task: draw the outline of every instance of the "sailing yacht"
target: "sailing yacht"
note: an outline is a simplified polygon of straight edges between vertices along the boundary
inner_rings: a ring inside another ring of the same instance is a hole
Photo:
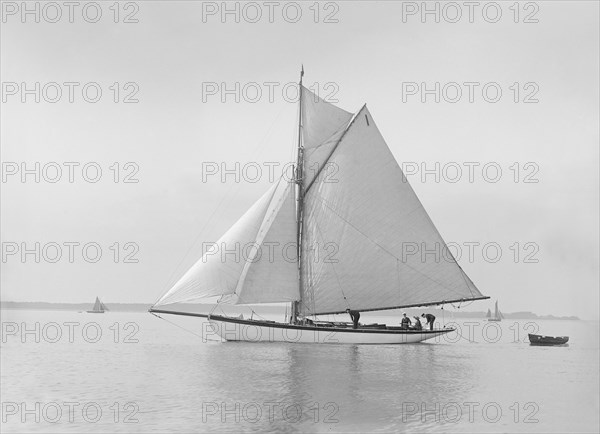
[[[488,321],[493,321],[498,322],[505,318],[504,317],[500,311],[498,307],[498,301],[496,301],[495,304],[495,308],[494,315],[492,316],[488,316]],[[489,308],[488,311],[489,313]]]
[[[215,332],[223,339],[232,341],[365,344],[392,344],[420,342],[455,330],[451,328],[428,330],[408,330],[385,324],[351,326],[345,323],[322,320],[323,316],[344,313],[348,309],[362,312],[436,305],[486,299],[456,261],[395,160],[366,105],[353,114],[319,98],[302,84],[303,68],[299,83],[299,109],[297,155],[293,179],[280,178],[220,239],[213,250],[208,251],[148,310],[154,314],[186,315],[206,318]],[[283,322],[211,314],[203,314],[165,308],[178,303],[193,303],[219,295],[219,303],[248,305],[266,303],[290,303],[290,316]],[[414,247],[426,249],[437,248],[444,251],[444,259],[430,254],[414,253]],[[244,254],[230,254],[233,248],[242,245]]]
[[[97,296],[93,307],[92,310],[87,311],[87,313],[104,313],[104,312],[109,310],[100,300]]]

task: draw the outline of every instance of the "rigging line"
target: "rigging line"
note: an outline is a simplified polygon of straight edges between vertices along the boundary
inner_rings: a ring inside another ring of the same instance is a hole
[[[338,134],[342,133],[348,126],[349,123],[351,122],[352,118],[350,120],[346,122],[341,124],[335,132],[322,142],[315,146],[308,148],[308,149],[312,150],[316,150],[326,145],[331,144],[330,139]]]
[[[299,119],[299,112],[300,108],[298,104],[297,108],[296,115],[294,119],[293,128],[290,128],[292,138],[290,141],[291,145],[290,149],[290,153],[289,162],[294,162],[292,163],[296,164],[296,157],[298,149],[297,146],[297,142],[296,144],[297,139],[296,120]],[[302,127],[300,124],[299,126],[300,130]]]
[[[314,316],[315,309],[314,292],[314,288],[311,288],[311,291],[308,295],[305,289],[305,281],[303,278],[303,286],[301,289],[302,293],[301,294],[301,300],[299,300],[300,305],[304,307],[306,312],[314,312],[311,314],[304,314],[304,316]],[[306,257],[306,253],[302,252],[301,260]],[[309,270],[306,270],[306,263],[303,269],[308,274]],[[304,296],[307,295],[311,298],[307,301],[307,297]],[[312,306],[312,311],[311,309]]]
[[[269,320],[258,313],[251,307],[250,306],[246,306],[252,311],[253,315],[255,315],[259,318],[265,321],[271,321]],[[287,304],[286,306],[286,312],[287,310]]]
[[[398,261],[402,261],[399,258],[375,241],[370,238],[365,234],[358,228],[338,214],[335,210],[328,205],[324,198],[317,193],[314,195],[319,198],[324,205],[334,214],[346,223],[364,237],[380,248],[383,251],[394,258]],[[455,293],[462,296],[462,294],[457,291],[447,287],[440,282],[430,277],[413,267],[404,262],[400,262],[414,271],[418,273],[429,280],[433,282],[442,288]],[[470,287],[467,284],[467,286],[471,292]],[[462,268],[460,271],[462,272]]]
[[[451,252],[447,249],[450,253],[457,266],[458,266],[464,279],[467,284],[467,285],[472,296],[473,296],[473,291],[471,287],[472,286],[476,288],[474,289],[478,289],[474,283],[470,278],[464,271],[460,265],[453,256]]]
[[[228,198],[234,190],[239,190],[241,183],[234,183],[223,197],[217,206],[209,217],[183,257],[173,271],[167,281],[165,286],[169,288],[174,284],[173,278],[178,272],[181,266],[197,243],[200,238],[217,212]],[[259,155],[263,151],[267,141],[285,108],[283,105],[282,107],[267,131],[263,137],[255,147],[252,153]],[[163,292],[152,305],[153,306],[166,294]]]
[[[279,178],[270,198],[264,215],[258,231],[254,237],[254,243],[256,248],[252,250],[251,256],[247,257],[243,266],[242,271],[239,277],[233,294],[240,296],[248,273],[251,266],[255,263],[254,261],[273,224],[288,196],[284,194],[276,201],[274,201],[279,188],[280,184],[284,177],[283,173]],[[289,182],[288,186],[283,190],[285,194],[289,187]],[[271,207],[275,204],[275,208]]]
[[[442,315],[442,324],[444,327],[446,323],[445,322],[445,311],[443,303],[441,307]]]
[[[188,282],[182,286],[176,291],[177,297],[173,297],[174,294],[172,294],[168,297],[166,297],[164,304],[172,304],[176,303],[189,302],[201,298],[207,298],[227,295],[232,294],[231,292],[215,294],[211,294],[207,295],[201,297],[195,296],[193,291],[195,287],[197,281],[193,280]],[[164,294],[160,299],[165,298]]]
[[[222,342],[219,340],[209,339],[205,336],[203,336],[183,327],[153,312],[151,312],[151,314],[158,318],[163,320],[185,331],[203,339],[204,339],[216,342]]]
[[[331,267],[333,271],[336,278],[337,283],[344,300],[344,302],[347,308],[351,308],[346,297],[343,289],[341,284],[339,280],[339,277],[333,265],[333,262],[331,262]],[[315,218],[314,224],[323,242],[325,242],[325,239],[321,231],[318,223]],[[314,298],[314,288],[313,290],[313,300]]]

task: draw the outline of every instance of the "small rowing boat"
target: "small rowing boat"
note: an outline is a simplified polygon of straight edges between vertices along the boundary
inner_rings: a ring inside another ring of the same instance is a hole
[[[531,345],[546,346],[550,346],[563,345],[567,343],[570,337],[566,336],[557,337],[528,334],[530,343]]]

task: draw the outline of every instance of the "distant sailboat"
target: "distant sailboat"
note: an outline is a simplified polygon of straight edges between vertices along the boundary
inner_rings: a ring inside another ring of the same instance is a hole
[[[217,335],[226,340],[259,342],[346,343],[390,344],[418,342],[450,332],[455,329],[409,330],[378,324],[353,328],[346,323],[319,320],[318,316],[344,313],[348,309],[364,312],[486,299],[455,260],[403,173],[378,129],[366,105],[353,115],[323,100],[302,85],[303,69],[299,84],[299,112],[297,160],[292,181],[283,177],[246,212],[216,244],[216,249],[230,250],[237,245],[252,247],[242,260],[236,255],[207,252],[149,309],[151,313],[206,317]],[[220,295],[219,303],[250,304],[291,302],[291,316],[284,322],[279,322],[163,309],[166,305],[195,302]],[[431,254],[406,254],[407,246],[430,246],[444,252],[444,261]],[[334,247],[335,255],[323,258],[323,249],[328,243]],[[268,254],[273,246],[280,246],[274,255]],[[291,261],[289,250],[295,254]]]
[[[87,313],[104,313],[104,312],[109,310],[100,300],[97,296],[92,310],[87,311]]]
[[[488,308],[486,316],[486,318],[489,318],[487,319],[491,318],[491,312],[489,308]]]
[[[488,308],[488,321],[500,321],[504,318],[502,314],[498,308],[498,301],[496,301],[495,304],[495,309],[494,316],[492,317],[489,316],[491,312],[490,312]]]

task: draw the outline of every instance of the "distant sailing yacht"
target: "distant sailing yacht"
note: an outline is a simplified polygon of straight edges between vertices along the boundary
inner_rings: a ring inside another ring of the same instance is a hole
[[[488,308],[488,321],[494,321],[498,322],[505,318],[504,317],[498,308],[498,301],[496,301],[495,304],[495,310],[494,315],[495,316],[491,317],[491,313]]]
[[[109,310],[99,299],[97,296],[92,310],[87,311],[87,313],[104,313],[104,312]]]
[[[280,178],[220,239],[213,250],[208,250],[148,312],[205,317],[220,338],[233,341],[371,344],[389,344],[419,342],[450,332],[455,329],[407,330],[382,324],[363,325],[354,329],[346,323],[319,320],[317,316],[343,313],[348,309],[364,312],[486,299],[455,260],[397,163],[377,127],[366,105],[353,114],[326,102],[302,85],[303,69],[299,84],[299,112],[297,158],[293,179]],[[219,303],[250,304],[291,302],[290,320],[279,322],[163,309],[165,305],[193,302],[220,295]],[[435,247],[444,253],[444,258],[423,251],[406,253],[415,246],[428,252]],[[245,247],[232,254],[240,245]]]

